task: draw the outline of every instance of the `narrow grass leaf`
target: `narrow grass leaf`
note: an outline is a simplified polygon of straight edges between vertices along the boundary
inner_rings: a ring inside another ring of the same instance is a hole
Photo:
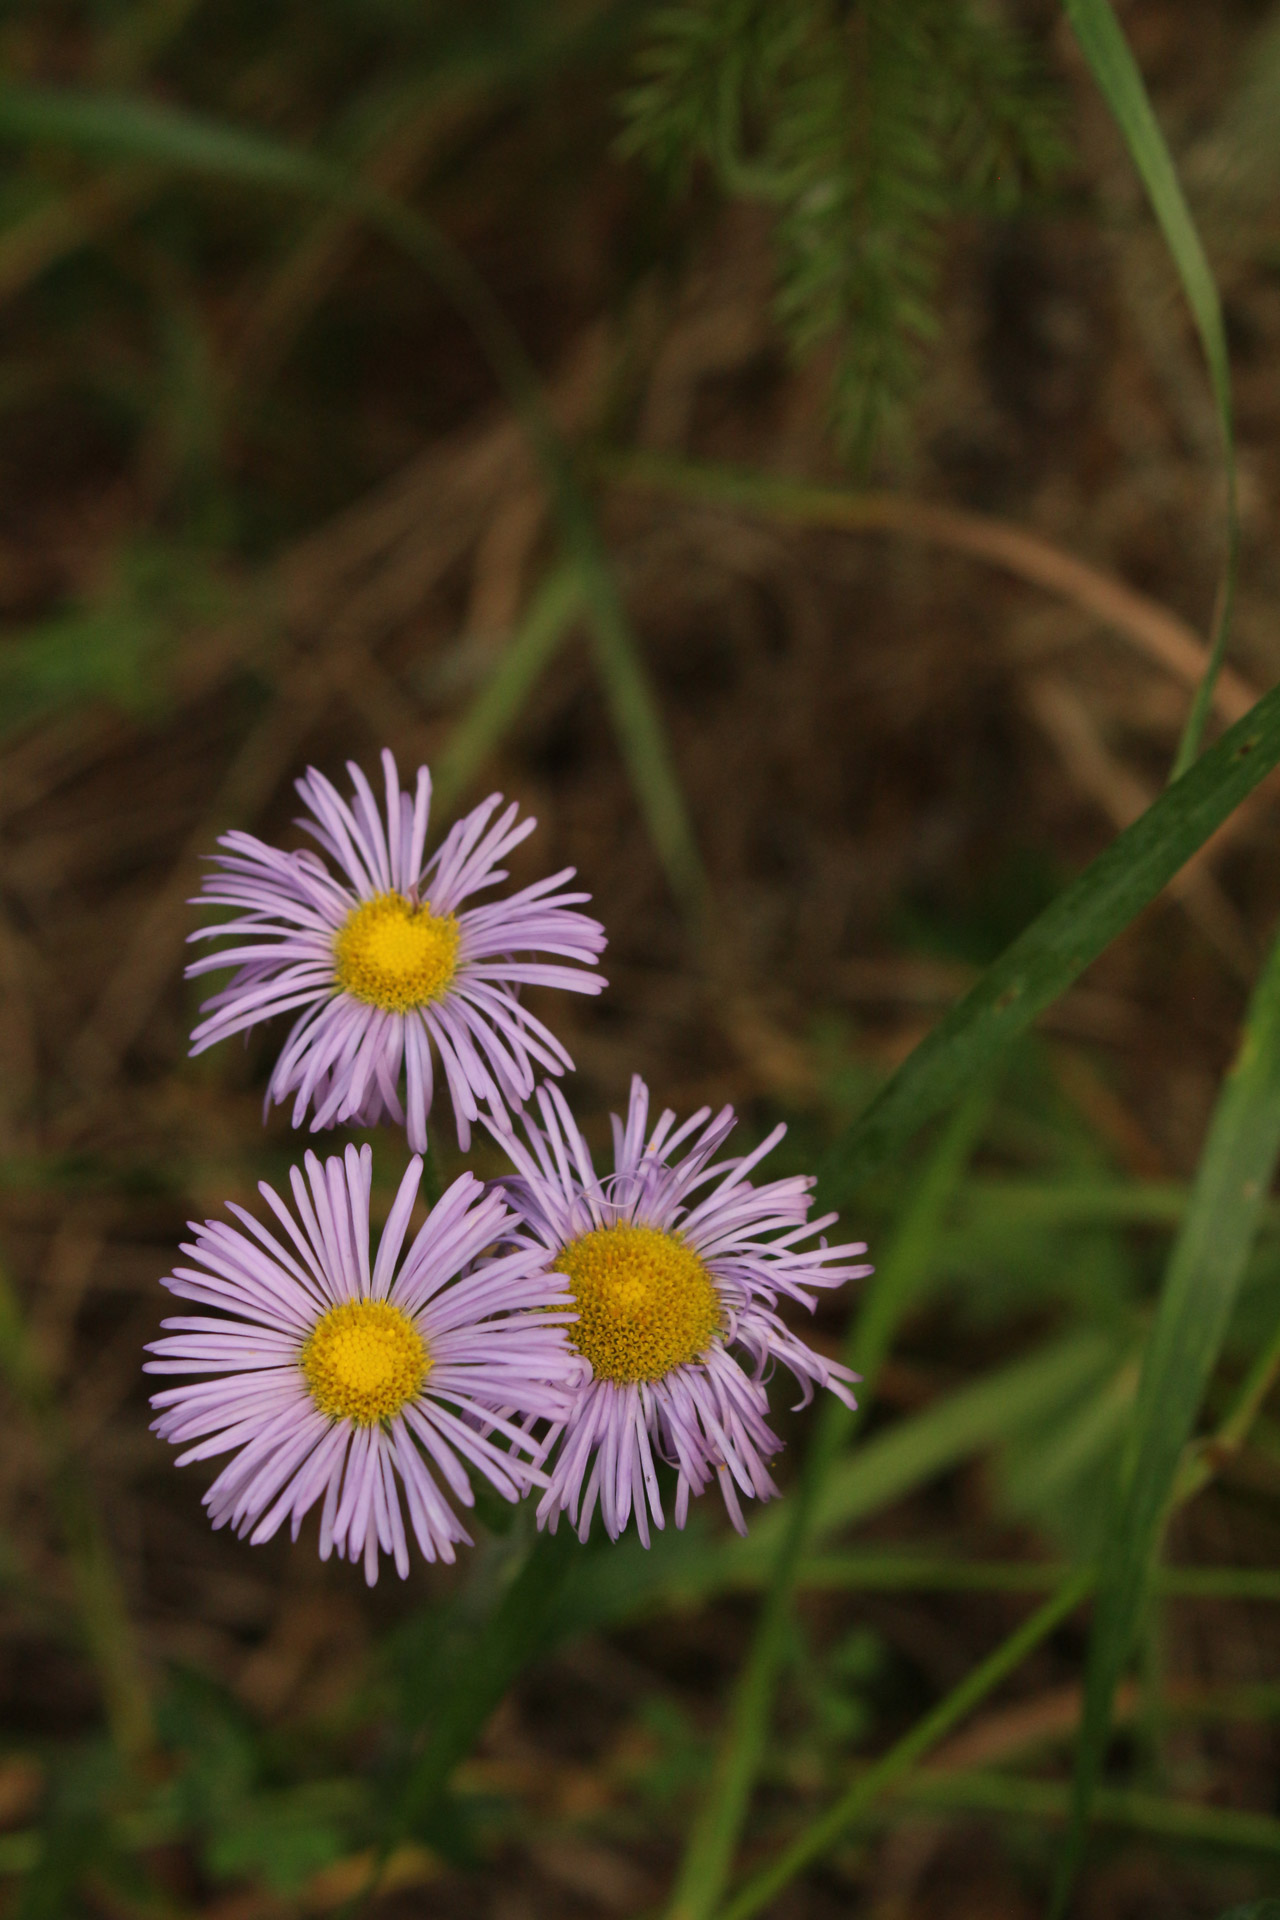
[[[869,1552],[812,1554],[801,1561],[798,1584],[809,1590],[856,1591],[988,1592],[1051,1593],[1067,1578],[1071,1568],[1062,1562],[982,1562],[898,1553]],[[1267,1568],[1208,1567],[1158,1568],[1153,1575],[1153,1587],[1165,1597],[1190,1600],[1241,1599],[1280,1602],[1280,1571]]]
[[[960,1389],[881,1432],[835,1463],[816,1504],[813,1534],[817,1539],[861,1522],[935,1477],[1016,1433],[1027,1421],[1040,1420],[1115,1368],[1118,1356],[1115,1341],[1095,1331],[1082,1331],[1063,1336]],[[732,1543],[724,1550],[731,1566],[758,1568],[769,1563],[786,1522],[786,1513],[777,1510],[761,1518],[745,1541]]]
[[[1237,1058],[1219,1096],[1181,1230],[1175,1242],[1146,1352],[1104,1551],[1086,1678],[1084,1713],[1074,1783],[1072,1823],[1058,1884],[1055,1910],[1061,1914],[1078,1864],[1107,1741],[1115,1687],[1133,1645],[1163,1525],[1173,1496],[1177,1470],[1222,1344],[1280,1153],[1280,944],[1277,940],[1252,998]]]
[[[859,1118],[830,1149],[819,1171],[828,1197],[843,1200],[902,1150],[920,1126],[950,1103],[1065,990],[1152,899],[1280,759],[1280,689],[1273,689],[1179,778],[1126,830],[1015,940],[907,1059]]]
[[[433,765],[433,798],[438,809],[447,813],[468,788],[487,759],[518,718],[531,691],[583,609],[583,596],[577,568],[567,564],[556,569],[540,587],[519,628],[511,637],[483,687],[451,731],[443,752]]]
[[[1179,1504],[1192,1498],[1218,1472],[1225,1461],[1243,1448],[1280,1374],[1280,1324],[1277,1324],[1268,1340],[1258,1353],[1239,1388],[1226,1415],[1212,1435],[1186,1451],[1180,1463],[1175,1483],[1175,1501]]]
[[[1093,1581],[1092,1569],[1081,1569],[1071,1575],[1058,1592],[1019,1627],[848,1788],[825,1813],[807,1825],[771,1864],[753,1876],[720,1911],[720,1920],[745,1920],[768,1905],[796,1876],[835,1845],[851,1825],[863,1817],[876,1800],[899,1784],[919,1760],[1016,1668],[1086,1598]]]
[[[473,331],[523,427],[543,471],[566,552],[576,563],[593,630],[598,669],[636,797],[669,885],[692,923],[700,924],[705,894],[703,869],[659,708],[597,527],[593,509],[579,482],[573,461],[544,401],[536,369],[487,285],[441,231],[418,212],[321,157],[224,123],[132,96],[8,84],[0,85],[0,137],[65,145],[119,159],[139,160],[209,178],[294,194],[352,210],[425,269]]]
[[[961,1198],[960,1219],[1022,1226],[1105,1225],[1133,1224],[1174,1227],[1181,1220],[1187,1204],[1188,1188],[1180,1183],[1112,1180],[1100,1178],[1041,1180],[974,1177],[967,1181]]]
[[[792,1493],[769,1584],[748,1657],[732,1695],[707,1795],[695,1818],[669,1907],[670,1920],[705,1920],[717,1906],[728,1878],[767,1741],[777,1678],[787,1647],[800,1558],[809,1538],[821,1492],[835,1458],[854,1430],[901,1320],[928,1278],[945,1212],[990,1105],[990,1091],[984,1084],[958,1109],[926,1167],[851,1326],[842,1356],[862,1377],[858,1413],[827,1395],[813,1430],[799,1487]]]
[[[1174,760],[1174,777],[1182,774],[1198,754],[1228,636],[1240,545],[1231,380],[1226,335],[1218,290],[1140,71],[1108,0],[1064,0],[1066,16],[1123,136],[1176,266],[1205,353],[1222,439],[1227,488],[1227,556],[1215,614],[1209,660]]]
[[[1109,1827],[1152,1835],[1182,1845],[1270,1855],[1280,1854],[1280,1820],[1264,1814],[1170,1799],[1140,1791],[1106,1790],[1099,1795],[1097,1815]],[[1026,1820],[1041,1826],[1062,1821],[1069,1810],[1069,1791],[1056,1783],[1018,1779],[991,1770],[945,1772],[921,1771],[891,1796],[900,1805],[968,1813],[984,1813]],[[1266,1902],[1259,1907],[1235,1910],[1240,1919],[1280,1920],[1280,1903]]]
[[[899,1422],[835,1462],[816,1506],[811,1533],[815,1539],[866,1520],[936,1477],[1015,1434],[1027,1421],[1041,1419],[1113,1370],[1118,1356],[1113,1342],[1091,1332],[1060,1339]],[[746,1540],[712,1536],[695,1512],[684,1530],[658,1533],[647,1550],[630,1534],[604,1552],[585,1552],[573,1567],[555,1611],[555,1635],[562,1638],[625,1620],[664,1604],[692,1604],[729,1589],[757,1590],[769,1584],[792,1517],[788,1503],[759,1516]],[[1027,1591],[1040,1590],[1029,1578]]]

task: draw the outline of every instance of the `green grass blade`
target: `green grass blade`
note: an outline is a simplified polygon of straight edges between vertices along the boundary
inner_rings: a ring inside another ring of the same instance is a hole
[[[661,714],[609,569],[598,556],[581,552],[583,585],[591,607],[593,648],[610,712],[635,791],[671,887],[693,927],[701,930],[706,901],[705,877],[685,808]]]
[[[636,796],[669,885],[691,920],[699,921],[706,890],[702,866],[659,709],[597,528],[593,509],[579,483],[573,461],[543,400],[536,369],[487,285],[446,237],[425,217],[321,157],[223,123],[136,97],[13,85],[0,85],[0,138],[59,144],[120,159],[139,160],[203,177],[296,195],[353,210],[425,270],[473,330],[522,425],[543,470],[566,552],[577,565],[593,631],[598,668]]]
[[[1047,1180],[977,1176],[967,1180],[959,1213],[962,1221],[996,1222],[1020,1226],[1105,1225],[1133,1224],[1175,1227],[1181,1219],[1187,1204],[1188,1188],[1176,1182],[1125,1181],[1102,1178]]]
[[[706,1920],[718,1904],[728,1879],[767,1740],[778,1673],[786,1650],[800,1558],[809,1538],[822,1489],[839,1450],[848,1440],[861,1416],[827,1395],[811,1438],[799,1487],[792,1493],[766,1596],[745,1666],[735,1686],[706,1799],[695,1818],[669,1907],[670,1920]],[[971,1153],[991,1098],[984,1085],[955,1114],[914,1192],[891,1246],[880,1263],[851,1327],[843,1358],[862,1375],[861,1402],[865,1409],[873,1383],[903,1317],[928,1276],[945,1210]]]
[[[1074,1784],[1072,1823],[1058,1885],[1055,1911],[1062,1912],[1082,1847],[1107,1740],[1115,1687],[1133,1645],[1154,1559],[1181,1459],[1222,1343],[1280,1153],[1280,944],[1277,940],[1252,998],[1238,1054],[1216,1106],[1182,1227],[1173,1249],[1146,1352],[1107,1540],[1088,1661],[1083,1719]]]
[[[1231,380],[1226,335],[1218,291],[1178,179],[1176,169],[1131,50],[1107,0],[1064,0],[1066,16],[1125,140],[1175,264],[1202,343],[1222,436],[1227,488],[1227,557],[1214,621],[1209,660],[1174,761],[1174,777],[1184,772],[1198,753],[1217,675],[1223,660],[1232,610],[1240,542]]]
[[[865,1552],[814,1554],[800,1561],[798,1584],[811,1591],[1017,1592],[1032,1594],[1055,1591],[1071,1570],[1062,1562],[983,1562],[891,1552]],[[1280,1600],[1280,1572],[1269,1568],[1207,1567],[1158,1568],[1153,1575],[1154,1588],[1169,1599],[1248,1599],[1275,1603]]]
[[[1040,1644],[1087,1597],[1093,1578],[1091,1569],[1081,1569],[1071,1575],[1058,1592],[1022,1624],[886,1753],[859,1776],[827,1812],[805,1827],[771,1864],[752,1877],[721,1911],[720,1920],[745,1920],[769,1904],[788,1883],[833,1846],[879,1797],[890,1790]]]
[[[827,1195],[842,1200],[903,1149],[917,1129],[954,1099],[1063,992],[1152,899],[1280,759],[1280,689],[1273,689],[1172,785],[1081,874],[986,971],[978,982],[912,1053],[860,1117],[830,1149],[820,1169]]]
[[[433,765],[433,800],[439,811],[448,812],[470,785],[487,758],[516,721],[531,690],[583,610],[583,597],[577,568],[562,565],[542,584],[517,631],[513,634],[485,684],[451,732],[444,750]]]
[[[1268,1815],[1177,1800],[1137,1791],[1107,1790],[1099,1795],[1098,1815],[1107,1826],[1147,1834],[1179,1844],[1270,1855],[1280,1854],[1280,1821]],[[1069,1808],[1069,1791],[1054,1782],[1023,1780],[993,1771],[978,1770],[950,1773],[926,1771],[907,1781],[893,1798],[899,1805],[1021,1818],[1041,1826],[1062,1821]],[[1267,1920],[1264,1908],[1245,1910]],[[1280,1904],[1276,1906],[1275,1920],[1280,1920]]]
[[[973,1457],[1076,1396],[1117,1365],[1115,1343],[1090,1332],[1062,1338],[897,1423],[836,1462],[817,1502],[812,1534],[817,1538],[863,1521],[934,1478]],[[657,1536],[647,1551],[630,1535],[603,1552],[584,1555],[574,1572],[556,1619],[562,1637],[622,1621],[665,1603],[693,1604],[726,1589],[760,1590],[771,1580],[780,1548],[791,1522],[788,1504],[760,1516],[746,1540],[710,1538],[695,1513],[684,1533],[669,1530]],[[1027,1591],[1039,1590],[1028,1578]]]
[[[820,1537],[857,1524],[938,1475],[998,1442],[1027,1422],[1068,1401],[1117,1363],[1115,1342],[1101,1334],[1087,1331],[1070,1334],[985,1376],[882,1432],[834,1464],[816,1504],[814,1534]],[[731,1543],[724,1551],[730,1567],[757,1568],[769,1565],[786,1522],[785,1512],[777,1510],[758,1521],[747,1540]]]

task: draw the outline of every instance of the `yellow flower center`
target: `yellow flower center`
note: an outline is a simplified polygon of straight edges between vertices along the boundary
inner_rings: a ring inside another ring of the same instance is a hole
[[[324,1415],[366,1427],[391,1418],[419,1391],[432,1363],[427,1345],[405,1312],[385,1301],[359,1300],[336,1305],[320,1318],[301,1350],[300,1364],[314,1402]]]
[[[352,910],[334,939],[335,971],[338,987],[360,1000],[388,1012],[404,1012],[443,996],[456,971],[460,931],[456,916],[433,914],[429,902],[416,907],[398,891],[379,895]]]
[[[706,1349],[721,1324],[720,1306],[712,1279],[699,1257],[677,1236],[650,1227],[621,1224],[589,1232],[560,1249],[554,1264],[571,1281],[579,1318],[567,1331],[571,1341],[591,1364],[595,1376],[621,1384],[658,1379],[678,1365],[693,1360]]]

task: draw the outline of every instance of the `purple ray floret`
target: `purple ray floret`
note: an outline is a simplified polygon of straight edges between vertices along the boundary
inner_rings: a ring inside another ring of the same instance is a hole
[[[192,1054],[283,1012],[297,1015],[269,1080],[267,1103],[293,1101],[292,1123],[315,1131],[339,1124],[373,1125],[386,1117],[405,1126],[414,1152],[425,1152],[436,1056],[448,1085],[463,1150],[483,1107],[499,1125],[530,1096],[538,1071],[559,1074],[573,1063],[561,1042],[519,1002],[520,988],[540,985],[596,994],[606,983],[593,969],[606,943],[602,926],[576,910],[590,895],[562,890],[572,867],[488,904],[462,904],[508,876],[500,864],[537,824],[494,794],[453,826],[431,859],[424,858],[432,782],[420,767],[414,794],[401,791],[394,757],[384,751],[385,802],[381,811],[362,771],[349,762],[354,791],[350,803],[314,768],[296,784],[311,817],[301,821],[332,865],[310,850],[283,852],[242,831],[225,834],[197,904],[233,908],[236,917],[200,929],[191,939],[229,942],[189,965],[188,977],[234,967],[232,981],[205,1002],[192,1038]]]
[[[537,1247],[491,1252],[513,1224],[502,1195],[466,1173],[450,1184],[404,1252],[423,1162],[411,1160],[374,1253],[370,1244],[371,1148],[320,1161],[312,1152],[291,1173],[293,1207],[262,1182],[275,1231],[232,1204],[238,1225],[208,1221],[182,1249],[191,1261],[163,1281],[171,1291],[216,1312],[168,1319],[145,1367],[150,1373],[207,1375],[155,1394],[156,1432],[184,1449],[177,1464],[232,1454],[204,1497],[215,1528],[228,1524],[254,1544],[269,1540],[287,1519],[295,1540],[306,1512],[321,1502],[319,1552],[361,1561],[373,1585],[382,1551],[407,1576],[409,1559],[405,1518],[426,1560],[454,1561],[456,1544],[471,1541],[454,1508],[475,1504],[470,1477],[477,1473],[510,1502],[546,1480],[525,1456],[536,1452],[526,1424],[563,1418],[583,1363],[565,1337],[572,1312],[564,1284]]]
[[[736,1123],[732,1108],[702,1109],[679,1126],[667,1110],[648,1132],[649,1092],[639,1077],[633,1079],[625,1124],[614,1116],[614,1172],[602,1178],[558,1087],[539,1088],[540,1124],[525,1117],[529,1146],[512,1133],[501,1140],[519,1174],[503,1182],[527,1243],[540,1247],[571,1279],[579,1318],[568,1334],[592,1367],[566,1418],[552,1424],[539,1457],[551,1479],[538,1508],[539,1521],[553,1528],[564,1511],[585,1540],[598,1503],[606,1533],[617,1538],[633,1513],[641,1540],[648,1545],[650,1523],[665,1524],[654,1459],[676,1468],[675,1523],[683,1526],[690,1499],[717,1478],[732,1524],[745,1531],[739,1496],[767,1498],[778,1492],[764,1464],[781,1446],[768,1424],[767,1380],[779,1361],[796,1376],[805,1405],[820,1384],[852,1407],[851,1370],[813,1350],[787,1327],[776,1310],[782,1298],[813,1310],[815,1291],[868,1275],[864,1244],[807,1244],[837,1217],[808,1220],[813,1179],[800,1175],[753,1186],[748,1176],[786,1131],[780,1125],[749,1155],[711,1163]]]

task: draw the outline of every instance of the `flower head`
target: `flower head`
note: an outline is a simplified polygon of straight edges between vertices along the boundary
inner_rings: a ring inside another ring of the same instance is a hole
[[[321,1499],[320,1551],[363,1560],[368,1583],[376,1581],[379,1550],[391,1554],[402,1578],[410,1566],[400,1492],[423,1556],[452,1562],[456,1542],[470,1541],[448,1498],[473,1506],[470,1472],[478,1472],[509,1501],[545,1479],[520,1456],[536,1450],[526,1431],[511,1419],[560,1419],[583,1363],[567,1343],[564,1323],[573,1316],[563,1282],[536,1247],[481,1258],[513,1224],[502,1196],[465,1173],[448,1187],[401,1259],[423,1165],[415,1157],[403,1179],[371,1264],[369,1212],[372,1150],[347,1147],[344,1158],[305,1156],[306,1177],[291,1169],[293,1209],[264,1182],[259,1189],[284,1232],[281,1239],[240,1207],[229,1207],[242,1226],[207,1221],[184,1251],[198,1265],[178,1268],[163,1284],[218,1315],[166,1319],[166,1336],[151,1345],[150,1373],[211,1375],[155,1394],[157,1433],[186,1449],[177,1464],[233,1453],[204,1497],[216,1528],[229,1522],[256,1545],[272,1537],[287,1518],[295,1540],[306,1512]]]
[[[551,1477],[538,1517],[553,1526],[565,1510],[585,1540],[598,1502],[606,1531],[616,1539],[632,1515],[647,1546],[649,1518],[664,1525],[654,1456],[676,1467],[675,1521],[683,1526],[690,1498],[717,1477],[733,1525],[745,1530],[738,1494],[766,1498],[778,1492],[764,1465],[781,1445],[767,1424],[767,1379],[778,1361],[796,1375],[806,1404],[817,1382],[852,1406],[850,1369],[818,1354],[789,1330],[776,1310],[780,1297],[813,1308],[815,1288],[832,1287],[872,1271],[854,1261],[865,1245],[800,1245],[834,1221],[834,1214],[808,1222],[812,1179],[794,1176],[754,1187],[747,1177],[786,1131],[780,1125],[752,1154],[710,1164],[735,1124],[734,1111],[702,1109],[677,1128],[672,1112],[664,1112],[646,1137],[650,1094],[640,1078],[633,1079],[626,1124],[614,1118],[614,1171],[602,1178],[558,1088],[539,1089],[542,1126],[526,1117],[528,1147],[513,1134],[500,1138],[519,1173],[504,1183],[523,1233],[570,1282],[578,1315],[568,1338],[591,1367],[567,1417],[553,1424],[540,1456]]]
[[[315,768],[296,784],[312,817],[298,822],[316,839],[334,867],[309,850],[284,852],[238,830],[220,837],[216,871],[206,877],[199,903],[232,907],[238,917],[199,929],[191,938],[232,941],[189,965],[188,978],[234,966],[234,979],[205,1003],[191,1042],[193,1054],[284,1011],[298,1014],[268,1082],[268,1103],[293,1099],[293,1124],[299,1127],[310,1109],[312,1132],[339,1123],[374,1124],[385,1116],[406,1127],[412,1150],[426,1152],[426,1117],[433,1101],[433,1049],[448,1081],[460,1143],[465,1150],[482,1103],[499,1123],[530,1096],[538,1068],[556,1074],[573,1065],[561,1042],[519,1002],[519,988],[533,984],[595,994],[605,983],[592,969],[606,941],[600,924],[573,909],[590,896],[557,890],[574,874],[571,867],[498,901],[464,907],[462,902],[508,877],[498,865],[537,823],[491,796],[452,828],[437,851],[424,863],[431,785],[428,770],[420,767],[414,796],[401,791],[394,757],[384,750],[385,821],[363,772],[349,762],[354,794],[349,804]]]

